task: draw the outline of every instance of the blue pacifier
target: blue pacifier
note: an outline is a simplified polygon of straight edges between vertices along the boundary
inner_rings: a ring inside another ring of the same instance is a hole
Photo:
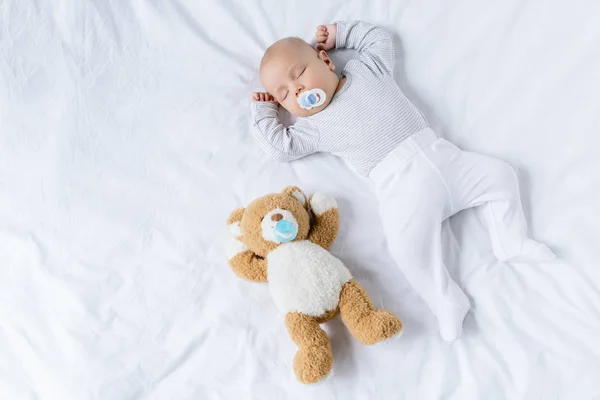
[[[279,242],[284,243],[289,242],[295,239],[297,235],[298,231],[298,227],[294,224],[286,220],[281,220],[276,223],[274,230],[273,229],[274,236]]]
[[[320,105],[324,104],[326,97],[325,92],[321,89],[315,88],[317,89],[308,90],[301,93],[298,98],[298,103],[300,107],[304,109],[309,110],[315,107],[319,107]]]

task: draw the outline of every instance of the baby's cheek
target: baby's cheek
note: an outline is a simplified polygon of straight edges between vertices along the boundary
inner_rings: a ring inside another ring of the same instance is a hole
[[[318,88],[322,89],[324,88],[323,85],[325,84],[326,80],[326,79],[319,74],[316,74],[316,76],[313,76],[313,80],[312,78],[310,82],[310,87],[307,88],[308,90]]]
[[[304,117],[309,115],[306,110],[302,109],[298,104],[295,95],[294,97],[288,100],[288,99],[283,103],[281,104],[283,108],[284,108],[291,114],[298,117]]]

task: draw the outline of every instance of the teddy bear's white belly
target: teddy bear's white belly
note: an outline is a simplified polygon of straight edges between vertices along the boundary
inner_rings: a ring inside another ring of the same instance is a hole
[[[337,309],[342,286],[353,277],[343,263],[321,247],[309,241],[305,240],[280,245],[277,249],[270,252],[267,258],[269,287],[273,298],[280,311],[284,313],[297,312],[313,316],[321,316],[324,312]]]

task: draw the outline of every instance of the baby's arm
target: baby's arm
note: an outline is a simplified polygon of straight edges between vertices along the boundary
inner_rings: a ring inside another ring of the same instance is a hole
[[[332,25],[322,25],[318,27],[316,35],[318,47],[327,51],[333,48],[347,48],[357,50],[360,56],[361,61],[369,67],[374,73],[379,74],[392,75],[395,61],[393,41],[388,33],[385,29],[364,21],[353,21],[351,22],[338,22]]]
[[[278,116],[278,105],[274,98],[270,95],[266,93],[253,93],[251,105],[253,122],[253,133],[264,152],[272,158],[279,161],[292,161],[313,153],[318,152],[319,134],[316,129],[306,122],[299,120],[292,126],[286,127],[280,123]]]

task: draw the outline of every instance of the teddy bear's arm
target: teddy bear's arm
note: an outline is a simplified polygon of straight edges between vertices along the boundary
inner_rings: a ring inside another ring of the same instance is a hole
[[[267,263],[265,259],[259,257],[245,246],[242,242],[237,239],[232,239],[232,241],[227,249],[229,264],[234,273],[239,277],[246,280],[256,282],[267,282]]]
[[[339,214],[336,200],[331,196],[321,192],[317,192],[311,196],[309,202],[314,215],[314,219],[308,239],[312,242],[319,245],[325,249],[328,249],[336,238],[339,228]]]

